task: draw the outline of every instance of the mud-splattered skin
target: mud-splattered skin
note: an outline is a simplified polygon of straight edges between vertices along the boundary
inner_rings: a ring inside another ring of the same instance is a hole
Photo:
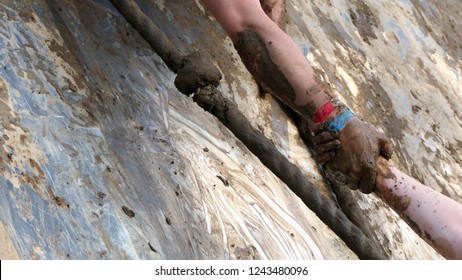
[[[415,198],[414,200],[408,195],[402,195],[398,194],[399,190],[397,190],[403,186],[398,186],[399,182],[392,187],[385,188],[378,188],[377,195],[387,202],[414,231],[444,256],[449,259],[452,259],[456,257],[455,249],[453,245],[447,238],[441,237],[435,237],[435,232],[429,232],[424,230],[422,225],[415,221],[415,215],[414,211],[410,208],[411,204],[416,203]]]
[[[315,100],[314,98],[310,100],[304,105],[297,105],[296,101],[297,97],[296,91],[278,65],[273,61],[269,50],[273,44],[271,41],[266,44],[257,33],[251,30],[245,30],[238,33],[238,38],[235,44],[236,49],[246,67],[255,79],[262,87],[265,91],[270,93],[309,121],[311,120],[316,111]],[[316,83],[311,87],[306,89],[305,94],[313,96],[325,95],[330,98],[332,97],[328,87],[322,82],[315,78]]]
[[[462,207],[456,202],[424,185],[393,167],[389,167],[385,164],[381,164],[377,180],[377,189],[376,194],[389,204],[410,226],[411,228],[445,257],[449,259],[458,259],[462,258],[461,232],[460,221],[462,218]]]
[[[315,111],[313,104],[309,103],[303,106],[295,106],[296,93],[294,89],[287,78],[273,61],[266,45],[256,32],[249,30],[245,30],[238,33],[238,38],[235,44],[235,47],[243,62],[252,75],[265,91],[269,92],[302,115],[314,115]],[[318,90],[321,88],[317,87],[308,93],[314,93],[314,90]],[[270,41],[268,45],[273,44]]]

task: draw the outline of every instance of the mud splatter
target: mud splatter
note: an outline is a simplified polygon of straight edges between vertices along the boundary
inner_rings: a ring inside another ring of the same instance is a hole
[[[122,210],[128,217],[133,218],[135,216],[135,212],[131,209],[126,206],[122,206]]]

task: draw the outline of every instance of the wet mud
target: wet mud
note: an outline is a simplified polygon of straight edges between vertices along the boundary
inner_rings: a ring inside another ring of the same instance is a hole
[[[289,105],[294,103],[296,98],[296,94],[288,80],[278,67],[273,61],[265,43],[258,35],[258,34],[251,30],[245,30],[238,33],[238,35],[235,47],[245,65],[249,71],[256,80],[263,88],[266,92],[269,92]]]
[[[193,93],[197,91],[197,89],[210,85],[216,87],[219,83],[222,77],[218,69],[214,66],[213,62],[209,59],[207,54],[199,53],[200,52],[195,52],[182,58],[181,67],[180,65],[174,83],[178,90],[183,93],[188,95]]]

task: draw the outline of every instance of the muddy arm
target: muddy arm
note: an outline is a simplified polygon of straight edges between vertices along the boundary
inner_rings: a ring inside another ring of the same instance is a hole
[[[447,259],[462,259],[462,205],[438,192],[426,186],[394,167],[388,167],[388,164],[382,162],[380,171],[376,182],[376,194],[381,198],[400,214],[411,226],[415,231],[421,235],[424,239]]]

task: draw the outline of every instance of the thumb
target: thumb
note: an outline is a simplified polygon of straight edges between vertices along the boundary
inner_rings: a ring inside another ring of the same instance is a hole
[[[380,155],[387,160],[390,160],[394,152],[394,149],[388,138],[382,135],[379,139]]]

